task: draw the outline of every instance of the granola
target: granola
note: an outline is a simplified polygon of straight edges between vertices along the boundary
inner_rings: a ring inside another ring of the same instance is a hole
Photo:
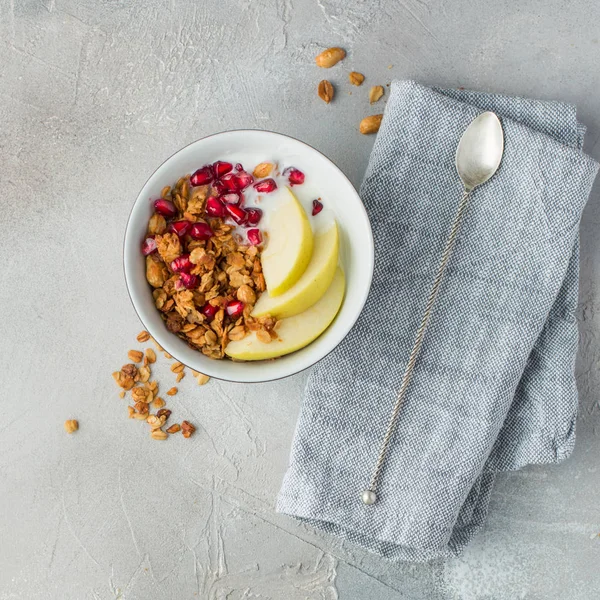
[[[146,277],[153,291],[154,302],[168,330],[187,342],[191,347],[214,359],[225,359],[225,348],[229,340],[240,340],[251,331],[262,331],[262,337],[268,337],[273,328],[272,317],[252,318],[251,313],[258,297],[266,288],[260,258],[262,237],[258,229],[247,229],[247,242],[236,231],[236,225],[255,226],[261,218],[261,210],[254,208],[243,209],[243,188],[254,181],[253,175],[242,170],[239,164],[235,172],[229,163],[217,162],[179,179],[174,185],[163,189],[161,198],[154,203],[155,211],[149,220],[146,239],[141,250],[146,256]],[[254,176],[267,177],[276,166],[266,162],[255,167]],[[233,181],[225,195],[211,183],[218,175],[221,186]],[[156,359],[155,353],[146,351],[145,367]],[[264,186],[267,194],[272,178],[255,183]],[[129,357],[134,363],[142,360],[138,353]],[[173,367],[174,373],[182,373],[178,364]],[[178,375],[180,382],[184,375]]]

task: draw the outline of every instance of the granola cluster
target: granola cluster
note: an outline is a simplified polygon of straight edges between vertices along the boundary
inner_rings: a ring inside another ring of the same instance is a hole
[[[276,338],[277,320],[269,316],[256,319],[250,316],[258,295],[266,289],[260,258],[260,246],[247,243],[224,218],[207,216],[206,200],[217,197],[218,191],[211,185],[192,186],[188,175],[178,180],[174,186],[163,188],[160,199],[168,207],[174,207],[173,213],[166,218],[157,210],[166,210],[160,204],[149,221],[145,244],[150,244],[152,251],[146,255],[146,277],[153,290],[155,304],[165,322],[167,329],[210,358],[217,359],[225,358],[225,347],[230,340],[240,340],[252,330],[265,342]]]
[[[155,363],[157,359],[156,352],[151,348],[146,348],[145,353],[139,350],[132,350],[128,351],[128,358],[133,362],[123,365],[120,370],[113,373],[114,380],[121,389],[120,397],[125,398],[130,393],[132,404],[127,406],[129,418],[144,421],[150,426],[150,436],[157,440],[165,440],[171,435],[181,431],[184,437],[188,438],[195,432],[195,426],[187,421],[172,424],[163,430],[173,411],[166,408],[166,401],[158,395],[159,383],[151,378],[151,365]],[[166,359],[173,358],[156,343],[147,331],[142,331],[137,337],[138,342],[145,343],[151,340],[155,343],[158,351],[163,351]],[[176,376],[176,381],[180,382],[185,376],[184,365],[178,361],[171,366],[171,370]],[[209,376],[193,371],[199,385],[205,385],[209,380]],[[64,427],[70,434],[78,428],[77,421],[67,421]],[[178,391],[178,387],[172,387],[165,394],[173,397]]]

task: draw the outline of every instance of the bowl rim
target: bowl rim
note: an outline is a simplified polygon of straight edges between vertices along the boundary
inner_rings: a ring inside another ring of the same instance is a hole
[[[322,152],[310,144],[292,136],[266,129],[247,128],[220,131],[199,138],[183,146],[174,152],[158,165],[142,185],[131,207],[125,226],[122,247],[122,263],[123,275],[128,296],[135,313],[145,330],[150,330],[144,322],[133,299],[127,275],[126,262],[126,246],[132,215],[144,188],[161,168],[179,153],[199,142],[228,133],[265,133],[274,135],[294,141],[314,151],[333,166],[348,183],[355,192],[359,200],[359,207],[366,222],[367,226],[369,244],[368,263],[368,282],[364,289],[363,296],[360,302],[360,307],[346,331],[340,339],[338,343],[312,363],[295,371],[276,377],[270,377],[264,380],[242,381],[232,380],[212,375],[209,376],[219,381],[246,384],[267,383],[273,381],[279,381],[303,372],[317,364],[335,350],[348,335],[356,323],[363,310],[370,293],[374,272],[374,239],[370,219],[357,189],[340,167]],[[174,356],[172,357],[191,370],[196,371],[192,367]],[[260,364],[263,361],[256,361]],[[154,340],[157,344],[159,340]]]

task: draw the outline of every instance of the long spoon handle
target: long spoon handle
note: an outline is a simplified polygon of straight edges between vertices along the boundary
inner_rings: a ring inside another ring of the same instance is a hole
[[[456,240],[468,202],[472,190],[465,190],[462,197],[443,252],[441,259],[425,308],[405,370],[393,410],[389,420],[386,432],[381,444],[377,462],[373,471],[368,488],[362,492],[361,498],[364,503],[368,505],[376,503],[377,498],[376,491],[391,439],[393,435],[405,394],[411,380],[415,364],[422,346],[423,341],[444,274]]]

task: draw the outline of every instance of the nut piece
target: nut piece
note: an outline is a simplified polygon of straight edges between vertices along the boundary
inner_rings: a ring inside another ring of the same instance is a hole
[[[185,438],[188,438],[195,432],[196,428],[190,423],[186,420],[182,421],[181,426],[182,433]]]
[[[334,89],[331,83],[327,80],[322,80],[318,86],[318,95],[325,103],[329,104],[334,96]]]
[[[150,348],[146,348],[146,356],[148,363],[152,364],[156,362],[156,354],[154,350]]]
[[[150,339],[150,335],[148,331],[144,330],[145,331],[140,332],[136,338],[138,342],[143,343],[149,340]]]
[[[384,94],[384,90],[383,86],[379,85],[380,86],[374,86],[370,89],[369,96],[369,102],[372,104],[378,101]]]
[[[158,397],[153,400],[152,404],[151,404],[153,409],[159,409],[163,408],[166,404],[166,402],[160,397]]]
[[[159,429],[163,426],[166,421],[166,417],[165,416],[149,415],[146,420],[149,425],[150,425],[151,429]]]
[[[346,56],[346,52],[341,48],[337,47],[333,47],[325,50],[318,55],[315,59],[317,66],[324,68],[328,68],[332,67],[340,61]]]
[[[166,431],[170,434],[176,433],[180,431],[181,429],[181,427],[178,423],[171,425]]]
[[[161,417],[164,415],[166,420],[167,419],[169,418],[171,414],[171,410],[167,409],[162,409],[158,411],[157,410],[156,416],[160,418]]]
[[[207,375],[200,373],[198,373],[197,377],[197,381],[199,385],[205,385],[210,379],[211,378]]]
[[[64,424],[64,428],[66,432],[70,434],[73,433],[78,430],[79,425],[77,420],[66,420]]]
[[[359,86],[364,82],[365,76],[358,72],[354,72],[354,71],[349,73],[349,80],[352,85]]]
[[[166,393],[167,395],[172,396],[176,395],[178,391],[178,388],[176,387],[171,387]]]
[[[128,353],[128,358],[134,363],[140,363],[143,359],[144,355],[141,351],[135,350],[130,350]]]
[[[168,434],[160,429],[154,429],[156,430],[152,430],[150,435],[153,439],[160,440],[165,440],[168,438]]]
[[[253,172],[254,177],[259,178],[263,178],[268,177],[273,169],[274,165],[268,162],[259,163],[255,168]]]
[[[360,123],[359,129],[361,134],[371,134],[375,133],[379,130],[383,116],[383,114],[369,116],[364,118]]]
[[[145,366],[138,368],[139,380],[140,382],[144,383],[148,382],[150,375],[150,371],[149,367]]]

